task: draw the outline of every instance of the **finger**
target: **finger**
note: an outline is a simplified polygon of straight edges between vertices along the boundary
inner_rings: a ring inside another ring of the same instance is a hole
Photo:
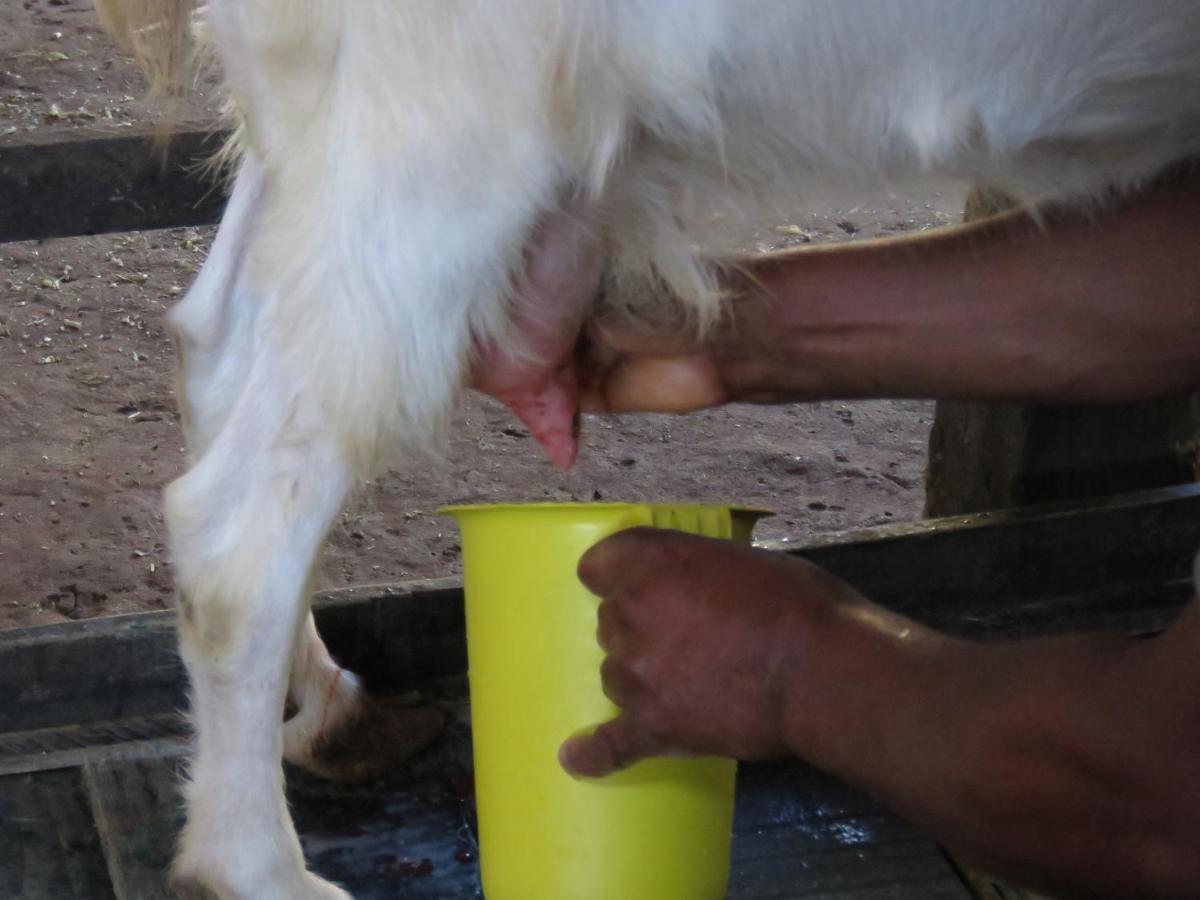
[[[635,528],[622,531],[601,541],[584,553],[577,567],[577,574],[581,582],[595,595],[609,599],[619,593],[623,585],[641,582],[658,568],[654,561],[659,555],[659,548],[663,538],[663,533],[652,528]]]
[[[681,414],[720,405],[728,401],[727,392],[711,359],[705,353],[678,357],[625,358],[608,370],[591,377],[584,373],[585,385],[581,390],[579,399],[581,410],[590,413],[656,412]]]
[[[597,613],[597,643],[606,654],[612,654],[618,645],[618,635],[622,628],[623,622],[615,604],[605,601],[600,604]]]
[[[656,748],[654,742],[636,728],[627,717],[622,716],[600,726],[591,735],[581,735],[568,739],[561,747],[559,753],[559,763],[567,773],[578,777],[597,778],[628,767],[634,763],[653,754]]]
[[[623,709],[627,707],[635,689],[635,680],[627,674],[627,668],[616,658],[609,656],[602,662],[600,671],[603,691],[606,697],[619,708]]]

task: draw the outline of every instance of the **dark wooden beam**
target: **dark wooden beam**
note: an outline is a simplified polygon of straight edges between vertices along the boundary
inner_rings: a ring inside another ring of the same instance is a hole
[[[225,135],[206,130],[175,134],[163,153],[149,134],[133,134],[120,136],[87,134],[0,144],[0,243],[7,242],[216,223],[224,207],[225,197],[220,181],[205,172],[204,164],[220,147]]]
[[[961,517],[827,537],[807,547],[788,548],[832,570],[877,601],[947,631],[987,640],[1096,629],[1144,631],[1160,627],[1192,596],[1191,561],[1200,540],[1200,487],[1191,486],[1117,498],[1102,504]],[[0,757],[61,751],[57,744],[35,745],[38,730],[106,728],[110,723],[169,714],[184,705],[184,675],[175,647],[173,614],[162,612],[0,632],[0,753]],[[457,579],[446,579],[333,592],[317,599],[317,623],[333,654],[379,692],[399,691],[467,670],[463,602]],[[113,741],[154,737],[115,733]]]

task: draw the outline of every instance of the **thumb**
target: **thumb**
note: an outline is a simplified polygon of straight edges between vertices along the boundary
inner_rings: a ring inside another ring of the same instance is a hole
[[[581,777],[597,778],[628,767],[639,760],[651,755],[655,749],[655,743],[631,723],[627,716],[622,715],[611,721],[600,725],[592,734],[578,735],[567,740],[559,750],[559,763],[568,774]]]
[[[639,412],[684,413],[719,405],[728,401],[727,392],[712,361],[705,353],[674,357],[625,358],[596,378],[585,384],[580,397],[581,408],[586,412],[599,413]]]

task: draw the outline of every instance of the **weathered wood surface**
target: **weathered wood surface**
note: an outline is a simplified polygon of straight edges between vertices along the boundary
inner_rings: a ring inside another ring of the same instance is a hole
[[[0,681],[8,690],[0,699],[0,765],[6,755],[4,734],[110,723],[169,714],[185,705],[183,669],[175,647],[173,613],[163,612],[97,619],[58,626],[0,631]],[[322,632],[337,657],[360,673],[370,688],[383,692],[401,691],[422,681],[466,671],[465,629],[461,592],[457,580],[445,579],[331,592],[317,602],[317,616]],[[73,678],[53,677],[55,672],[73,672]],[[129,737],[117,734],[111,742],[125,742]]]
[[[794,764],[744,766],[739,776],[730,894],[731,900],[781,900],[832,897],[866,900],[913,898],[966,898],[970,895],[945,857],[929,838],[841,783],[810,768]]]
[[[179,760],[150,759],[86,764],[82,771],[83,781],[116,900],[171,900],[175,895],[168,885],[166,873],[183,820],[179,789],[181,766]]]
[[[226,201],[220,181],[204,171],[204,165],[221,145],[223,135],[198,131],[175,134],[162,154],[149,134],[99,135],[80,133],[64,140],[60,134],[47,139],[0,144],[0,242],[209,224],[217,222]]]
[[[1192,482],[1197,479],[1197,453],[1200,436],[1200,401],[1192,396],[1137,404],[1090,407],[1042,406],[948,402],[939,403],[931,436],[926,514],[939,517],[1070,500],[1076,500]]]
[[[441,703],[456,715],[447,737],[401,770],[370,784],[350,786],[321,781],[294,770],[288,772],[288,798],[307,858],[316,871],[350,889],[358,900],[451,900],[481,897],[471,777],[472,765],[463,681],[457,678],[438,687]],[[730,900],[879,900],[966,900],[971,896],[936,845],[920,832],[835,780],[801,765],[744,766],[739,779]],[[34,807],[41,816],[71,814],[68,832],[77,851],[71,883],[31,876],[27,870],[52,871],[62,844],[34,843],[52,828],[5,833],[0,825],[0,886],[8,884],[19,865],[25,869],[24,892],[3,894],[34,900],[111,896],[118,900],[164,900],[173,896],[165,875],[181,820],[176,794],[178,759],[90,763],[84,769],[82,791],[73,771],[0,778],[0,798],[16,780],[26,795],[37,785],[43,799]],[[101,877],[106,863],[112,891],[106,895]]]
[[[169,790],[179,748],[183,675],[174,653],[171,615],[146,615],[0,633],[0,772],[0,860],[0,895],[32,898],[166,896],[162,877],[180,812]],[[989,514],[832,536],[797,551],[832,569],[887,604],[955,631],[987,637],[1040,633],[1065,627],[1158,628],[1190,594],[1190,560],[1200,539],[1200,487],[1190,486],[1114,499],[1100,506]],[[358,897],[478,898],[471,819],[469,746],[462,697],[452,695],[465,669],[462,598],[456,581],[447,580],[334,593],[318,603],[318,623],[338,658],[364,672],[375,691],[422,690],[461,714],[449,739],[385,781],[347,789],[292,773],[289,794],[309,857],[319,871],[352,887]],[[928,839],[844,786],[802,766],[746,767],[741,777],[731,897],[740,900],[800,898],[951,898],[968,896],[949,863]],[[73,767],[47,772],[47,764]]]
[[[1200,544],[1200,487],[1188,486],[1109,500],[1105,504],[986,514],[825,537],[808,547],[791,549],[840,574],[870,597],[938,627],[977,637],[1006,637],[1085,629],[1151,630],[1162,625],[1191,595],[1191,560]],[[29,732],[168,715],[184,705],[183,671],[175,650],[172,613],[146,614],[0,632],[0,682],[7,690],[0,698],[0,759],[29,754]],[[462,595],[456,580],[446,579],[331,593],[316,603],[317,621],[333,653],[379,692],[403,691],[428,680],[464,671],[466,663]],[[14,732],[27,733],[20,748],[12,745]],[[54,672],[73,672],[72,679],[52,677]],[[44,745],[34,751],[53,752],[61,747]],[[117,733],[110,744],[130,740]]]
[[[1200,486],[1188,485],[1110,499],[1101,503],[1067,504],[1033,510],[1003,511],[931,521],[902,527],[899,534],[883,530],[875,540],[860,532],[851,543],[814,547],[801,553],[836,573],[879,602],[943,630],[983,639],[1009,638],[1088,630],[1156,630],[1193,596],[1192,561],[1200,542]]]
[[[960,870],[963,879],[975,896],[976,900],[1053,900],[1044,895],[1035,893],[1027,890],[998,882],[988,876],[972,871]]]
[[[125,718],[86,725],[71,724],[61,727],[22,732],[0,733],[0,776],[68,768],[105,761],[167,757],[180,753],[186,745],[186,720],[181,713],[164,713],[135,718]]]
[[[114,900],[88,801],[77,769],[0,778],[0,897],[38,900]]]

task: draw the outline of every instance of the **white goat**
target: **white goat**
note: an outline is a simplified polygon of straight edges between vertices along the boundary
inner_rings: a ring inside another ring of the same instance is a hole
[[[320,544],[348,494],[395,447],[433,451],[481,339],[520,347],[511,324],[515,280],[534,224],[578,193],[587,197],[611,254],[610,293],[637,299],[673,295],[705,322],[719,309],[715,264],[727,250],[704,227],[716,209],[766,221],[780,204],[832,183],[875,184],[933,176],[978,180],[1022,198],[1086,202],[1135,185],[1200,149],[1200,4],[1192,0],[259,0],[210,0],[205,11],[189,0],[98,0],[103,16],[158,78],[175,79],[188,63],[192,20],[207,11],[205,31],[223,70],[239,123],[237,178],[229,208],[204,271],[172,317],[179,334],[191,469],[167,491],[166,508],[177,572],[182,652],[191,678],[196,740],[177,874],[229,899],[344,898],[344,892],[308,872],[284,802],[280,755],[312,765],[318,744],[355,719],[365,701],[352,676],[341,674],[320,643],[308,614],[308,583]],[[289,696],[300,712],[280,727]]]

